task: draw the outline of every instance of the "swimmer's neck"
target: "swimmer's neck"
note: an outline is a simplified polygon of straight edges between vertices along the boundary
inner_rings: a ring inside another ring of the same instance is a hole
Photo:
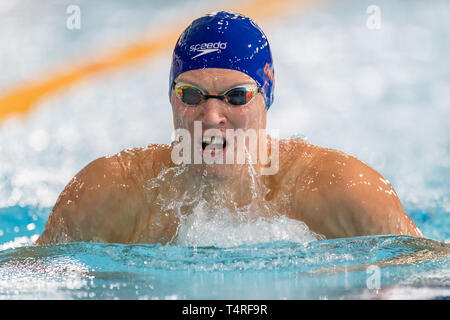
[[[214,207],[226,208],[230,210],[234,210],[256,203],[264,198],[267,191],[264,177],[246,168],[226,178],[210,177],[204,177],[200,175],[187,174],[185,184],[202,199],[209,203]]]

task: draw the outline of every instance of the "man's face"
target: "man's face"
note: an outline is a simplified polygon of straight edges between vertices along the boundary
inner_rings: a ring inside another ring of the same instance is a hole
[[[245,131],[250,130],[258,132],[266,127],[266,109],[264,99],[261,94],[257,94],[255,98],[247,104],[242,106],[234,106],[213,97],[194,106],[186,104],[179,99],[172,90],[171,97],[174,125],[175,129],[187,129],[192,137],[192,160],[195,153],[200,154],[204,161],[196,167],[204,176],[228,179],[242,167],[235,162],[231,163],[227,160],[227,154],[233,150],[229,150],[233,144],[227,141],[226,131],[241,129]],[[242,85],[256,84],[254,80],[246,74],[235,70],[211,68],[186,71],[178,76],[174,83],[181,82],[195,86],[210,95],[220,95],[232,88]],[[208,136],[220,134],[224,140],[224,146],[216,144],[217,140],[213,140],[208,146]],[[201,123],[200,137],[194,134],[194,122],[197,122],[197,127]],[[205,164],[206,159],[209,163],[218,158],[222,158],[222,164]],[[234,143],[234,154],[241,150],[237,150],[239,143]]]

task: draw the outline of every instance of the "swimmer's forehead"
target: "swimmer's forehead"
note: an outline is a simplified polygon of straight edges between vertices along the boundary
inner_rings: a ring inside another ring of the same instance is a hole
[[[251,77],[244,73],[239,71],[229,69],[211,68],[205,68],[201,69],[191,70],[183,73],[178,76],[175,81],[188,83],[210,91],[213,90],[213,91],[222,92],[227,89],[238,85],[251,84],[257,84]]]

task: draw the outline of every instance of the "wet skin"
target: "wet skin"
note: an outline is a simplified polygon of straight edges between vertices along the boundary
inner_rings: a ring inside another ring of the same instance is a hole
[[[219,193],[221,205],[230,209],[242,207],[255,200],[249,194],[249,186],[255,176],[248,175],[248,164],[193,164],[184,166],[176,180],[160,180],[158,187],[148,188],[149,182],[165,170],[179,166],[172,161],[172,145],[151,145],[147,147],[125,150],[113,156],[100,158],[90,163],[73,178],[61,193],[50,215],[44,231],[36,244],[46,244],[70,241],[94,241],[128,243],[165,243],[173,239],[176,234],[179,218],[173,210],[163,207],[158,199],[176,197],[170,190],[176,189],[179,193],[195,189],[203,182],[201,198],[214,203]],[[340,151],[316,146],[298,139],[279,140],[279,170],[273,175],[258,175],[264,165],[258,162],[254,166],[256,177],[269,191],[261,200],[269,202],[275,210],[290,218],[304,221],[311,230],[328,238],[348,237],[381,234],[400,234],[422,237],[422,233],[403,209],[400,200],[391,185],[382,175],[359,160]],[[174,127],[185,129],[194,134],[194,121],[202,121],[202,135],[209,129],[216,129],[226,138],[226,129],[265,129],[267,113],[262,95],[258,94],[249,104],[239,107],[233,107],[217,99],[209,99],[195,107],[188,106],[178,99],[172,90],[172,104]],[[250,77],[237,71],[221,69],[204,69],[184,72],[175,80],[192,84],[213,95],[221,94],[231,87],[254,82]],[[202,152],[197,142],[193,140],[191,153]],[[188,205],[182,210],[184,214],[189,214],[192,209]],[[222,157],[230,151],[225,148]]]

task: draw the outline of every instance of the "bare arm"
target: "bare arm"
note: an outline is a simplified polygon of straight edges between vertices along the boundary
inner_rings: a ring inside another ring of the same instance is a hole
[[[389,182],[380,174],[359,160],[340,152],[327,149],[318,153],[302,179],[311,183],[302,185],[304,191],[297,191],[297,197],[303,212],[307,213],[305,220],[309,220],[313,230],[315,229],[329,238],[348,237],[365,235],[394,234],[410,235],[418,237],[424,237],[412,220],[405,212],[395,191]]]
[[[60,195],[50,215],[43,233],[36,243],[41,244],[48,244],[60,242],[83,241],[127,242],[134,228],[134,217],[130,205],[133,198],[130,194],[133,188],[130,186],[123,168],[115,156],[107,158],[103,157],[92,162],[79,172],[69,183]]]

